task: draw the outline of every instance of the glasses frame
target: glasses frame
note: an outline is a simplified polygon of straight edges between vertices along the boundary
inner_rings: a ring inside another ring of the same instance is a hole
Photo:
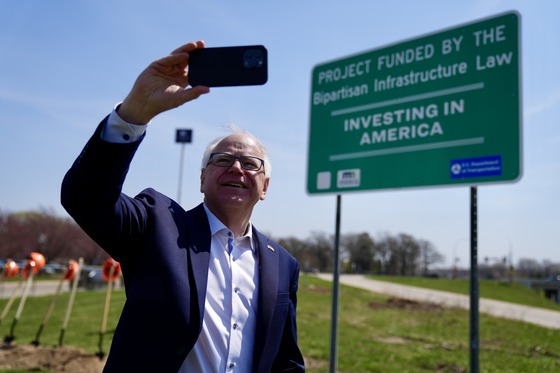
[[[259,157],[253,156],[236,156],[228,153],[220,152],[210,153],[209,159],[207,165],[212,164],[217,167],[230,167],[236,162],[234,161],[239,161],[241,168],[247,171],[258,172],[264,168],[265,161]],[[217,155],[223,155],[227,156],[231,159],[231,163],[227,165],[219,165],[214,163],[213,158]],[[247,159],[247,158],[256,160],[260,161],[260,166],[256,169],[251,169],[244,167],[243,159]]]

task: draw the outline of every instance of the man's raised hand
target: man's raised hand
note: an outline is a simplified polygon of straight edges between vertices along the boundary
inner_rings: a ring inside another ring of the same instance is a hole
[[[145,124],[160,113],[172,109],[197,98],[201,95],[210,92],[208,87],[200,86],[188,88],[188,73],[187,69],[189,58],[189,53],[204,46],[203,40],[186,44],[176,49],[169,55],[151,63],[138,77],[130,92],[118,109],[119,116],[127,122],[135,124]]]

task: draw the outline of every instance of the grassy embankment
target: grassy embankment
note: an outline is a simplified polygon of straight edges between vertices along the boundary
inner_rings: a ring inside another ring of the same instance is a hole
[[[340,296],[338,351],[338,372],[399,372],[469,372],[469,311],[444,308],[434,305],[403,301],[353,288],[342,286]],[[487,372],[523,372],[530,373],[560,371],[560,330],[552,330],[525,323],[480,315],[480,370]],[[298,330],[301,349],[306,359],[309,372],[328,372],[329,359],[331,299],[331,284],[311,276],[301,276],[298,309]],[[94,353],[98,351],[99,332],[105,296],[105,292],[81,292],[76,296],[75,309],[65,337],[65,344],[83,348]],[[50,302],[50,297],[29,298],[15,333],[17,343],[26,344],[33,340]],[[57,345],[60,328],[64,315],[67,298],[66,292],[60,296],[53,314],[41,337],[41,345]],[[110,316],[103,351],[108,351],[111,336],[124,301],[124,294],[121,290],[113,292]],[[17,303],[0,326],[0,337],[8,334]],[[508,286],[499,285],[499,293],[508,293],[513,290]],[[486,297],[484,288],[481,282],[481,295]],[[1,299],[0,304],[2,309],[7,300]],[[506,295],[514,300],[519,295]],[[536,294],[532,302],[539,302]]]

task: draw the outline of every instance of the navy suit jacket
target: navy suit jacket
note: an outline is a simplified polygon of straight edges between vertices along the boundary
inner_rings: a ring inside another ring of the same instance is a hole
[[[129,144],[113,144],[101,140],[100,135],[105,119],[67,173],[62,184],[61,198],[63,206],[82,228],[121,265],[126,291],[126,301],[113,340],[104,372],[177,372],[196,341],[202,328],[207,280],[211,235],[207,217],[202,204],[189,211],[183,210],[176,202],[152,189],[146,189],[134,198],[124,195],[121,191],[130,163],[141,141]],[[304,362],[297,344],[296,313],[299,266],[296,260],[282,247],[253,228],[259,267],[259,297],[253,366],[254,372],[293,372],[304,371]]]

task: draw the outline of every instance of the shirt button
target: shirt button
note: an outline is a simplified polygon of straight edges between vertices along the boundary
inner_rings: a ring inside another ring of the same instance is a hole
[[[235,331],[238,327],[238,324],[234,323],[236,324],[233,324],[233,328]]]
[[[230,363],[228,367],[229,370],[232,370],[235,366],[235,364],[234,363]]]
[[[237,287],[235,287],[234,290],[235,293],[239,293],[240,289]]]
[[[130,135],[126,134],[125,133],[122,137],[125,141],[129,141],[130,139]]]

